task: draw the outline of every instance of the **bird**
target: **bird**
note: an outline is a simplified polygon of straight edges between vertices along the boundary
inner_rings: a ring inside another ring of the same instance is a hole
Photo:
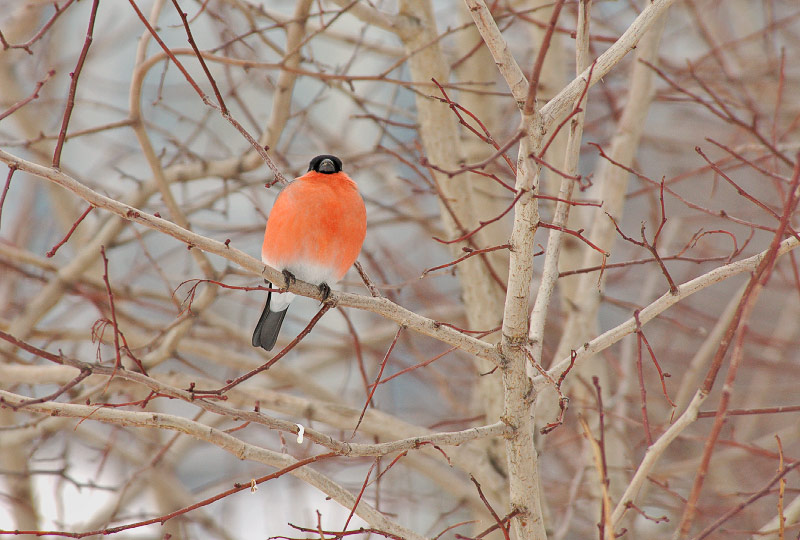
[[[366,234],[366,208],[356,184],[342,169],[342,161],[336,156],[325,154],[311,158],[307,172],[290,183],[280,192],[267,219],[261,255],[263,263],[282,272],[287,286],[298,279],[318,286],[325,302],[330,294],[330,286],[340,281],[359,256]],[[270,291],[263,311],[253,333],[252,345],[270,351],[275,345],[282,322],[295,295],[289,292],[276,292]]]

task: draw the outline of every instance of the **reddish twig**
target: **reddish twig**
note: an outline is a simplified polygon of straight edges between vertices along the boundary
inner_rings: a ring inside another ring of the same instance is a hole
[[[554,381],[544,368],[536,362],[532,354],[527,348],[523,347],[524,352],[532,366],[551,384],[556,391],[559,397],[559,413],[557,419],[541,428],[540,433],[544,435],[548,434],[564,423],[562,422],[569,403],[569,398],[564,395],[561,390],[561,385],[567,374],[573,368],[575,355],[573,350],[572,357],[573,359],[571,363],[559,378],[558,382]]]
[[[370,534],[376,534],[394,540],[405,540],[404,538],[388,532],[375,528],[366,528],[362,527],[354,530],[334,531],[324,530],[320,527],[312,529],[288,523],[289,526],[301,532],[310,533],[321,540],[338,540],[344,537],[349,536],[358,535],[362,537],[368,538]],[[271,536],[267,540],[304,540],[307,536],[302,539],[283,536]]]
[[[206,105],[220,111],[221,115],[239,131],[245,138],[268,166],[275,176],[277,181],[283,184],[287,183],[286,179],[274,163],[267,153],[267,149],[261,146],[227,110],[223,111],[219,105],[213,103],[194,80],[183,65],[166,45],[160,37],[136,4],[134,0],[128,0],[140,20],[168,57],[178,68],[191,86]]]
[[[579,107],[575,107],[556,127],[550,135],[548,139],[538,154],[539,159],[544,156],[544,155],[559,133],[562,128],[576,115],[585,111]],[[576,101],[576,103],[580,103],[582,98]],[[587,82],[587,89],[588,87],[588,80]],[[593,69],[594,64],[592,66]]]
[[[788,225],[791,216],[798,202],[795,192],[800,184],[800,153],[798,153],[790,191],[790,197],[787,201],[778,231],[774,235],[769,249],[753,273],[734,316],[729,325],[726,334],[721,341],[701,389],[705,393],[710,392],[729,346],[733,338],[733,334],[739,326],[742,312],[747,299],[760,278],[768,277],[775,262],[777,251],[785,229]]]
[[[590,247],[601,254],[605,258],[611,255],[597,246],[581,234],[584,229],[580,229],[576,231],[562,226],[557,226],[540,220],[539,226],[553,230],[557,230],[575,237],[582,241]]]
[[[723,218],[735,223],[758,229],[775,233],[775,229],[770,227],[751,222],[732,216],[726,210],[716,211],[716,212],[691,202],[680,195],[668,187],[665,186],[663,190],[690,208],[717,217]],[[592,142],[586,143],[598,149],[600,156],[616,166],[624,170],[655,187],[661,187],[661,182],[652,179],[630,167],[615,160],[607,155],[599,144]]]
[[[178,290],[185,284],[193,282],[186,295],[181,303],[186,305],[181,314],[187,311],[191,314],[191,306],[195,297],[197,289],[201,283],[210,283],[225,289],[248,291],[254,291],[256,290],[268,292],[285,292],[285,289],[273,287],[257,286],[237,286],[226,284],[222,282],[211,279],[204,279],[194,278],[181,282],[172,292],[173,298]]]
[[[348,330],[353,339],[353,344],[358,366],[362,381],[365,390],[365,394],[369,394],[369,384],[365,366],[361,343],[355,327],[347,313],[347,311],[341,308],[337,308],[344,319],[348,327]]]
[[[733,124],[753,134],[753,136],[773,154],[786,164],[792,166],[792,161],[755,128],[755,123],[748,123],[738,118],[710,88],[700,78],[696,76],[690,63],[689,66],[689,72],[692,77],[714,101],[719,108],[715,107],[699,96],[678,84],[670,78],[660,69],[646,60],[640,59],[639,61],[645,64],[656,73],[675,90],[688,96],[694,101],[703,106],[716,116],[725,121]]]
[[[598,202],[584,201],[579,201],[571,199],[563,199],[555,196],[551,196],[540,194],[533,194],[532,196],[533,198],[567,204],[571,206],[585,206],[601,208],[603,204]]]
[[[172,293],[173,297],[182,286],[189,283],[194,283],[189,287],[189,291],[183,301],[183,303],[188,303],[186,310],[191,311],[191,303],[192,303],[198,287],[201,283],[210,283],[226,289],[245,291],[254,291],[256,290],[268,292],[285,292],[285,289],[261,286],[238,286],[226,284],[222,282],[210,279],[193,278],[182,282],[175,288]]]
[[[720,168],[718,164],[712,161],[703,151],[700,146],[695,146],[695,152],[699,154],[706,162],[712,170],[718,174],[736,190],[738,194],[758,207],[765,211],[777,220],[780,220],[780,216],[777,213],[748,192],[734,181]]]
[[[434,240],[443,244],[451,244],[460,242],[469,239],[482,229],[487,226],[501,219],[512,210],[517,202],[526,191],[521,189],[506,209],[497,216],[487,221],[479,221],[479,226],[471,231],[464,234],[460,237],[452,240],[443,240],[437,237],[433,237]]]
[[[408,367],[401,370],[379,381],[378,384],[384,384],[396,378],[412,371],[429,365],[450,353],[458,349],[458,347],[452,347],[433,357]]]
[[[484,142],[492,145],[504,160],[513,174],[516,174],[516,168],[510,158],[501,149],[500,145],[494,139],[486,126],[477,116],[467,109],[459,104],[451,100],[446,91],[436,79],[432,78],[432,82],[436,85],[442,94],[444,98],[435,98],[441,101],[448,104],[449,108],[451,109],[458,119],[460,124],[464,126]],[[465,121],[459,111],[462,111],[479,124],[484,134],[479,133],[475,128]]]
[[[30,49],[31,45],[43,37],[56,20],[75,0],[67,0],[63,6],[59,7],[57,3],[54,2],[55,12],[35,35],[26,42],[22,44],[9,44],[0,31],[0,44],[2,44],[4,50],[17,48],[25,50],[28,54],[32,55],[33,51]]]
[[[543,159],[533,154],[529,154],[528,157],[535,161],[537,164],[545,166],[548,169],[560,176],[566,179],[572,180],[580,183],[582,176],[580,175],[569,175],[551,165]]]
[[[0,330],[0,338],[19,348],[24,350],[38,357],[60,365],[65,365],[63,358],[59,355],[56,355],[45,350],[36,347],[16,338],[12,335]]]
[[[784,92],[786,76],[785,70],[786,66],[786,50],[782,46],[780,56],[780,63],[778,85],[773,113],[771,135],[772,144],[776,144],[778,140],[778,136],[777,132]]]
[[[649,342],[641,329],[641,325],[638,321],[638,309],[634,315],[638,325],[637,334],[645,345],[653,363],[658,373],[664,396],[672,408],[677,406],[669,396],[666,387],[666,378],[672,376],[668,373],[664,373],[661,368],[661,367]]]
[[[121,367],[121,360],[119,336],[120,332],[117,322],[114,299],[108,276],[108,260],[106,256],[104,246],[101,246],[100,251],[103,260],[104,268],[103,279],[106,286],[110,309],[112,327],[114,334],[115,361],[114,372]],[[115,373],[112,373],[109,382],[113,379]]]
[[[740,249],[735,235],[729,231],[723,230],[716,230],[704,231],[701,229],[696,232],[693,235],[683,248],[675,256],[662,258],[662,260],[683,260],[682,255],[691,248],[695,247],[698,241],[704,236],[714,234],[724,234],[729,236],[733,243],[733,250],[730,255],[727,256],[726,261],[731,262],[734,257],[738,256],[744,248],[749,243],[749,239]],[[753,232],[751,228],[751,237]]]
[[[734,158],[764,175],[779,181],[787,183],[790,181],[788,178],[764,168],[760,166],[754,161],[745,157],[728,146],[710,137],[705,137],[705,140],[713,144],[728,153]]]
[[[474,537],[469,537],[455,533],[454,537],[459,540],[479,540],[498,529],[501,526],[496,523],[491,526],[480,533]],[[500,521],[501,524],[506,524],[513,518],[520,514],[522,512],[518,507],[509,513],[503,518]]]
[[[478,523],[478,520],[469,520],[460,522],[450,525],[444,529],[438,534],[431,539],[433,540],[438,540],[446,533],[456,528],[471,524]]]
[[[660,222],[653,239],[652,243],[647,242],[645,234],[645,227],[644,222],[641,227],[641,236],[646,248],[651,252],[653,256],[657,261],[669,285],[670,291],[673,295],[677,293],[677,287],[667,269],[657,250],[657,243],[660,235],[667,221],[664,202],[664,179],[663,176],[660,185],[659,197],[661,217]]]
[[[540,429],[540,434],[545,435],[549,434],[558,427],[562,425],[564,421],[564,417],[568,407],[569,402],[569,398],[565,396],[561,396],[558,401],[559,409],[559,413],[557,417],[554,421],[547,424]],[[560,391],[560,388],[557,389]]]
[[[466,230],[459,217],[450,204],[449,198],[444,195],[434,174],[429,167],[429,173],[431,177],[429,183],[435,190],[440,202],[452,219],[457,229],[462,232]],[[488,274],[504,293],[506,289],[506,285],[485,254],[481,254],[479,259],[484,266]],[[465,233],[464,239],[469,238],[477,232],[477,229],[471,233]],[[469,240],[471,247],[477,248],[473,241]],[[415,143],[421,154],[420,142]],[[499,216],[494,220],[498,220],[503,216]],[[513,208],[513,204],[506,212]],[[486,225],[481,225],[478,230],[484,226]]]
[[[262,365],[232,380],[228,380],[226,385],[216,390],[197,390],[193,388],[188,389],[195,394],[200,394],[221,395],[250,378],[268,369],[276,363],[299,343],[302,339],[306,337],[321,318],[333,305],[330,303],[325,303],[304,329],[285,347],[271,359]]]
[[[1,195],[0,193],[0,227],[2,223],[2,213],[6,197],[8,192],[10,188],[10,184],[14,173],[18,168],[18,167],[14,165],[10,165],[5,184],[3,190]]]
[[[557,125],[546,142],[543,146],[538,155],[539,158],[543,158],[545,154],[556,137],[561,130],[570,120],[574,116],[584,111],[580,106],[584,99],[589,89],[591,80],[592,80],[593,70],[596,64],[596,59],[589,68],[589,72],[582,92],[576,101],[572,111]]]
[[[606,212],[606,214],[613,223],[618,234],[626,241],[637,246],[647,249],[653,255],[654,259],[659,265],[668,283],[671,294],[677,294],[678,288],[667,269],[660,255],[659,255],[654,243],[648,242],[645,232],[645,225],[642,221],[640,232],[642,239],[642,241],[635,240],[622,232],[613,216]],[[659,233],[661,228],[659,226]]]
[[[347,530],[347,528],[364,493],[368,485],[370,476],[375,467],[379,461],[379,456],[373,462],[365,477],[364,481],[350,511],[345,523],[343,527],[343,532]]]
[[[726,414],[729,416],[746,415],[770,414],[796,412],[800,411],[800,405],[793,406],[781,406],[764,408],[742,409],[729,409]],[[715,417],[718,411],[702,411],[697,413],[697,419]]]
[[[65,531],[20,530],[13,531],[0,530],[0,534],[17,535],[48,536],[59,536],[71,538],[83,538],[91,536],[102,536],[114,534],[124,531],[142,527],[153,524],[163,524],[172,519],[213,503],[239,492],[250,489],[254,486],[284,475],[303,466],[325,459],[336,457],[336,453],[330,452],[309,457],[270,474],[243,484],[235,483],[234,487],[218,494],[170,513],[153,518],[124,525],[80,533]]]
[[[708,164],[711,168],[732,186],[735,188],[738,194],[758,207],[765,211],[778,221],[782,218],[774,211],[755,197],[751,195],[734,181],[715,163],[709,159],[699,146],[695,146],[695,150]],[[789,226],[787,228],[792,235],[800,241],[800,236]]]
[[[5,407],[8,407],[15,411],[31,405],[42,403],[53,400],[71,389],[93,373],[90,368],[82,368],[80,374],[67,383],[61,386],[54,392],[42,397],[23,401],[17,404],[8,403],[0,396],[0,404]]]
[[[556,24],[565,0],[556,0],[555,4],[552,11],[550,21],[548,25],[539,48],[536,60],[532,69],[531,75],[529,79],[529,85],[528,92],[522,113],[526,116],[530,116],[533,112],[536,100],[539,80],[545,57],[548,51]]]
[[[726,521],[757,500],[765,495],[769,494],[773,486],[790,472],[800,467],[800,459],[779,471],[759,490],[721,516],[713,523],[706,528],[691,540],[703,540],[709,536]]]
[[[377,482],[379,480],[403,458],[408,455],[409,450],[405,450],[396,456],[387,467],[387,468],[378,475],[375,481]]]
[[[52,166],[57,169],[60,167],[61,154],[74,104],[78,80],[84,64],[88,51],[93,39],[93,32],[99,0],[93,0],[88,28],[85,40],[74,71],[70,73],[71,81],[65,109],[62,120],[62,123],[53,157]]]
[[[494,519],[497,525],[500,529],[505,539],[506,540],[510,540],[510,536],[509,531],[489,502],[486,498],[479,483],[471,473],[470,475],[470,479],[475,486],[478,492],[480,498]]]
[[[384,384],[400,376],[420,368],[425,367],[442,358],[452,352],[459,348],[454,346],[439,354],[433,357],[403,369],[379,381],[378,384]],[[447,326],[465,333],[474,333],[477,331],[470,331],[464,330],[447,323],[438,322],[434,324]],[[496,328],[488,331],[482,331],[478,332],[478,338],[482,338],[501,329],[501,327]]]
[[[358,428],[375,393],[380,382],[381,377],[391,353],[396,345],[404,327],[400,325],[392,342],[387,351],[381,363],[379,371],[374,382],[371,386],[371,389],[352,434],[354,436]]]
[[[713,449],[717,442],[726,418],[726,413],[735,379],[741,362],[742,354],[736,354],[744,345],[744,339],[747,321],[760,292],[769,279],[775,266],[779,246],[800,198],[797,193],[800,186],[800,153],[798,151],[788,196],[778,228],[773,237],[768,250],[752,274],[734,314],[718,347],[700,391],[706,396],[711,391],[730,345],[735,341],[734,352],[726,377],[715,420],[705,444],[701,459],[679,528],[682,536],[688,533],[695,515],[699,498],[708,470]]]
[[[46,258],[52,258],[56,254],[57,250],[67,242],[78,226],[86,217],[95,206],[89,205],[85,211],[81,215],[73,224],[62,240],[55,244],[51,250],[46,253]]]
[[[638,259],[624,262],[601,265],[572,270],[563,271],[559,273],[559,278],[575,275],[594,272],[609,269],[622,268],[630,266],[654,263],[658,261],[654,258],[648,258],[646,259]],[[697,264],[709,262],[724,261],[730,262],[730,256],[723,256],[703,258],[697,258],[678,256],[671,256],[667,257],[662,257],[662,261],[672,261],[691,262]],[[724,231],[708,231],[711,232],[726,232]]]
[[[477,337],[481,338],[492,333],[499,331],[503,327],[499,326],[488,330],[471,330],[460,327],[451,323],[444,322],[440,321],[435,321],[434,324],[435,327],[444,326],[451,328],[459,332],[466,334],[478,334]]]
[[[140,20],[156,41],[165,53],[176,66],[187,81],[204,102],[210,103],[206,95],[188,72],[181,62],[177,58],[173,52],[168,48],[136,4],[134,0],[128,0],[135,11]]]
[[[186,32],[188,41],[213,89],[215,95],[217,99],[220,111],[224,115],[228,115],[228,110],[225,104],[216,82],[209,70],[206,63],[201,54],[192,35],[186,13],[182,11],[177,1],[178,0],[171,0],[180,17]]]
[[[453,266],[473,256],[503,249],[510,249],[511,245],[509,244],[505,244],[477,250],[466,247],[462,248],[467,254],[451,262],[424,270],[419,278],[424,278],[431,272],[452,266]]]
[[[526,10],[515,10],[512,4],[506,4],[505,9],[516,18],[526,21],[542,29],[546,29],[549,23],[544,21],[537,20],[529,15],[528,12],[534,12],[543,7],[548,7],[548,4],[539,4],[537,8],[533,8]],[[607,43],[612,44],[618,40],[618,36],[590,34],[590,39],[592,43]],[[559,33],[567,35],[574,40],[577,36],[577,30],[565,27],[556,26],[554,30]]]
[[[147,375],[147,372],[140,360],[131,351],[123,332],[119,327],[117,322],[114,298],[108,275],[108,260],[105,254],[104,246],[101,246],[101,253],[104,263],[104,273],[103,277],[109,301],[111,316],[110,320],[106,319],[96,322],[95,326],[101,322],[111,324],[114,331],[114,343],[116,359],[114,369],[114,371],[109,379],[109,383],[112,380],[117,369],[121,368],[121,353],[123,349],[128,357],[134,362],[143,374]],[[98,345],[98,358],[99,356],[99,343]],[[120,346],[120,338],[123,342]]]
[[[626,501],[625,507],[632,510],[640,515],[646,519],[655,523],[670,522],[669,518],[665,515],[660,517],[654,517],[650,516],[637,506],[631,501]]]
[[[454,170],[445,169],[431,162],[424,156],[419,159],[420,164],[424,166],[446,175],[451,178],[464,173],[471,172],[489,178],[510,192],[516,193],[515,188],[502,180],[495,174],[484,172],[482,169],[495,160],[501,154],[497,151],[487,158],[475,164],[466,164]],[[517,136],[511,138],[503,147],[504,151],[518,140],[522,135],[518,133]]]
[[[560,389],[563,382],[568,374],[574,366],[576,360],[577,354],[577,350],[570,350],[570,363],[568,367],[561,373],[557,382],[556,387]]]
[[[51,69],[48,73],[45,78],[37,82],[33,92],[27,97],[17,102],[0,114],[0,121],[39,97],[39,93],[44,84],[57,72],[55,70]]]

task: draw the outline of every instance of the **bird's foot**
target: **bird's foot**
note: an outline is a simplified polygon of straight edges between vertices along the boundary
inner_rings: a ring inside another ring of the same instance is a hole
[[[323,282],[318,287],[319,290],[322,296],[322,301],[323,303],[327,301],[331,293],[331,289],[329,285],[328,284]]]
[[[284,278],[285,284],[285,288],[287,288],[294,284],[296,282],[296,278],[293,273],[292,274],[289,270],[283,269],[282,272]]]

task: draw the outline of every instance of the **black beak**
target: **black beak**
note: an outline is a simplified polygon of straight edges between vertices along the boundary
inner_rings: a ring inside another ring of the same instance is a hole
[[[330,174],[335,173],[336,169],[335,165],[331,159],[326,158],[319,163],[318,170],[321,173]]]

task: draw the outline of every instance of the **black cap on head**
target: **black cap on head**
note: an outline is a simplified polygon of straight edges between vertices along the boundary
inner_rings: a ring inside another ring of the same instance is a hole
[[[320,155],[315,157],[310,161],[308,171],[314,171],[325,174],[334,174],[342,171],[342,162],[338,157],[331,155]]]

